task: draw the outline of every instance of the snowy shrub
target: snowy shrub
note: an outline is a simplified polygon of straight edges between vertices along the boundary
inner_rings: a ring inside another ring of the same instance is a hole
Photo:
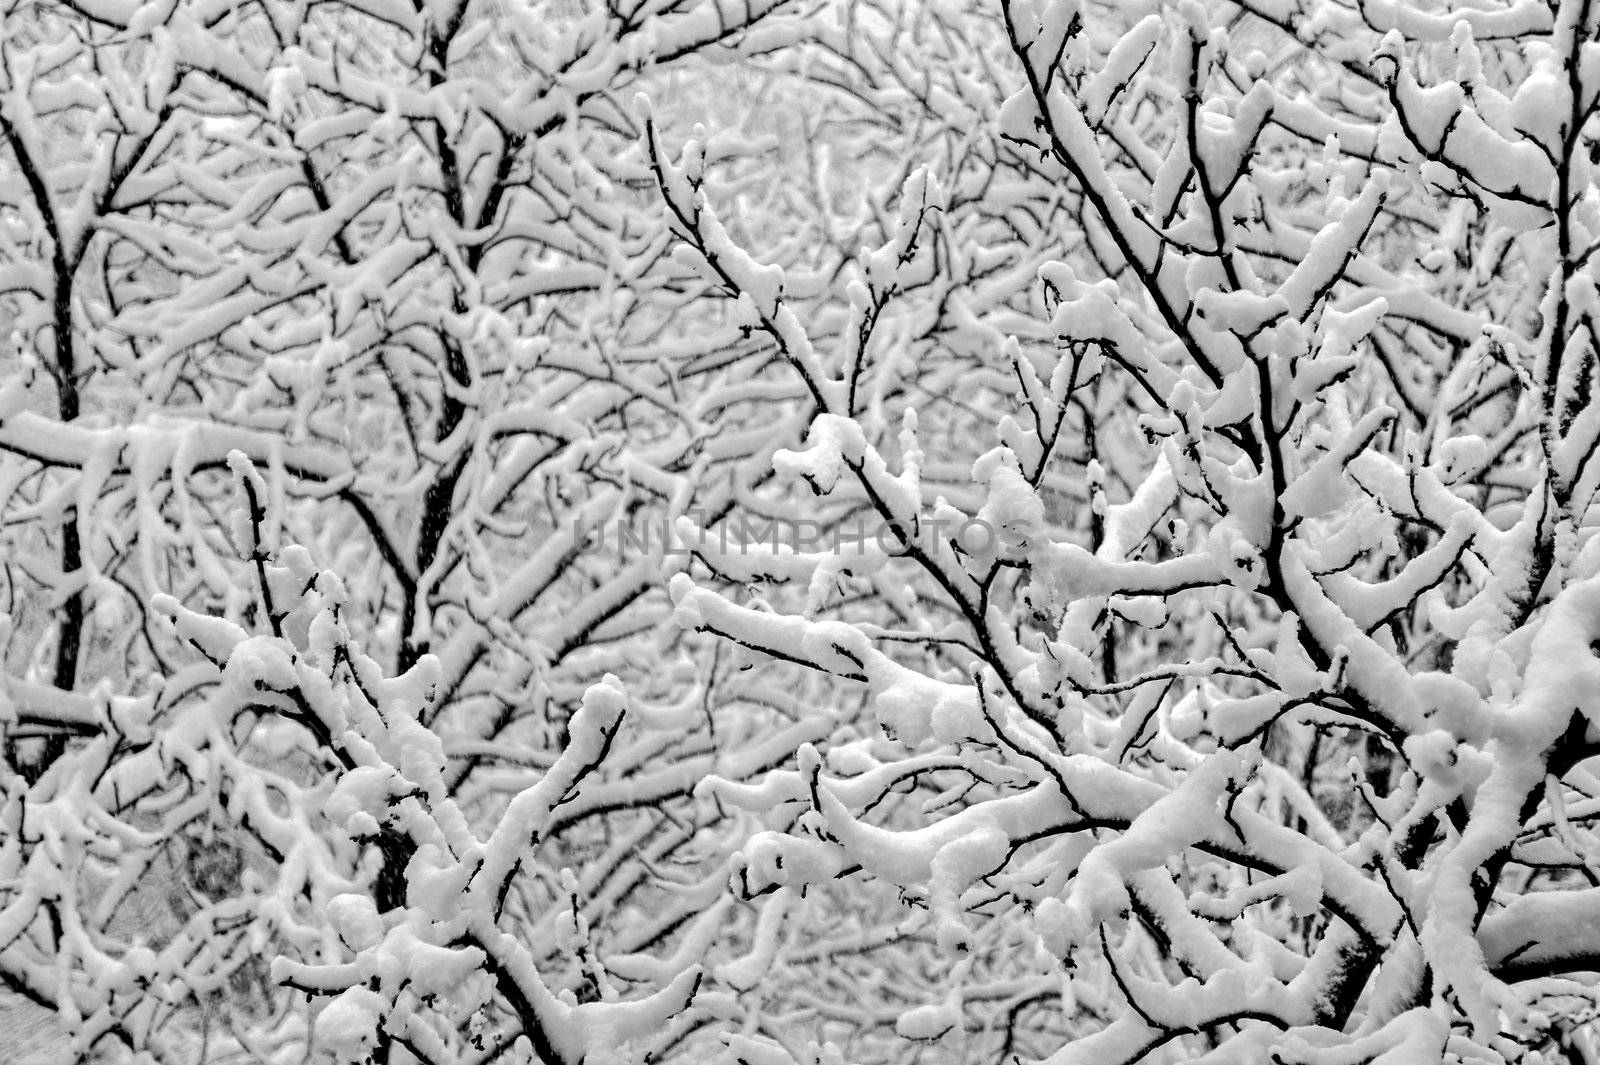
[[[807,448],[775,456],[774,470],[823,506],[912,531],[902,548],[848,561],[775,554],[765,575],[796,590],[788,610],[674,577],[679,623],[845,682],[834,699],[872,712],[853,743],[808,746],[758,787],[715,776],[702,789],[767,821],[734,862],[741,888],[798,930],[818,887],[879,884],[909,907],[898,926],[878,903],[881,961],[863,985],[839,979],[824,1017],[850,1020],[859,1060],[1266,1061],[1589,1060],[1596,957],[1585,929],[1598,904],[1590,830],[1600,618],[1600,562],[1588,515],[1597,484],[1592,257],[1598,232],[1588,127],[1597,93],[1596,13],[1585,4],[1488,7],[1022,4],[999,7],[1013,61],[994,98],[1000,138],[1019,152],[1008,196],[990,188],[992,218],[1018,203],[1065,212],[1031,306],[1007,320],[959,391],[968,412],[991,419],[968,450],[934,445],[916,398],[898,396],[899,419],[858,405],[858,371],[884,396],[922,351],[857,370],[855,339],[819,345],[785,304],[783,280],[730,250],[692,152],[675,165],[657,149],[664,191],[687,244],[741,299],[750,328],[769,334],[816,401]],[[771,967],[840,965],[775,927]],[[970,463],[966,486],[944,484],[954,461]],[[993,535],[978,545],[958,534],[976,520]],[[882,286],[891,266],[869,258],[865,276]]]

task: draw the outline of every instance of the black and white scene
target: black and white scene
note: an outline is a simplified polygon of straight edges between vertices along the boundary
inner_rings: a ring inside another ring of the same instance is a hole
[[[0,0],[0,1065],[1600,1065],[1600,60],[1600,0]]]

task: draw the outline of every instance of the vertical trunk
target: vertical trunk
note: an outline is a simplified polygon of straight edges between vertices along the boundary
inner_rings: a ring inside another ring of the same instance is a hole
[[[81,587],[73,587],[79,579],[82,563],[82,551],[76,507],[64,516],[60,528],[60,566],[63,582],[71,588],[59,607],[57,646],[52,679],[55,686],[64,691],[73,691],[77,686],[84,621],[84,601]],[[71,314],[72,273],[57,253],[52,320],[55,354],[52,371],[57,390],[59,420],[64,423],[75,422],[81,411]],[[65,752],[67,736],[62,732],[50,735],[31,759],[24,761],[12,753],[12,762],[30,783],[42,776]]]
[[[55,339],[59,419],[64,423],[74,422],[80,415],[80,401],[71,317],[71,275],[57,273],[53,321]],[[60,689],[71,690],[76,686],[84,615],[82,588],[74,588],[63,602],[53,683]],[[78,517],[75,507],[64,519],[61,528],[61,567],[64,580],[70,583],[77,580],[82,564]]]

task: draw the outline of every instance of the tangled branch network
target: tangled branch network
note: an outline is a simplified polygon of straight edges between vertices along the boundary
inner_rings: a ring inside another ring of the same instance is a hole
[[[1597,1065],[1600,1057],[1600,207],[1600,2],[1581,0],[16,0],[0,6],[0,1065]]]

